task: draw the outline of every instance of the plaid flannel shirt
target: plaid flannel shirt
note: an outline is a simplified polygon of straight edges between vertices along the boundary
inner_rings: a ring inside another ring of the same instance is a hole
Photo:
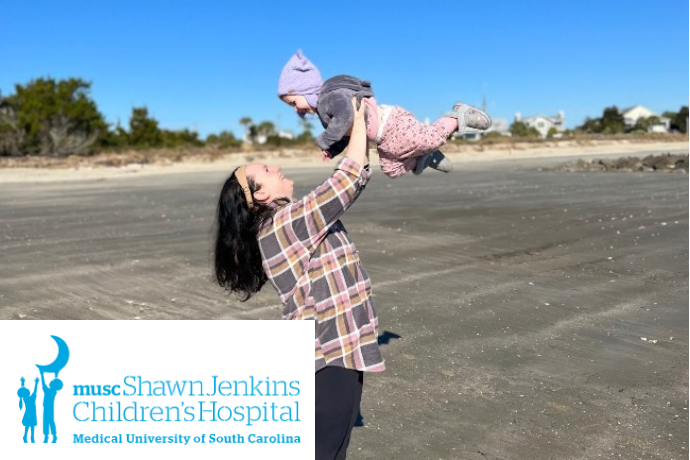
[[[269,280],[279,294],[283,309],[283,320],[315,320],[315,371],[330,366],[366,371],[383,371],[385,366],[377,340],[378,321],[371,297],[371,282],[361,263],[356,249],[339,219],[358,197],[372,175],[368,167],[364,168],[351,158],[345,157],[340,162],[329,179],[299,201],[291,202],[278,208],[273,218],[262,227],[258,239],[263,261],[263,266]]]

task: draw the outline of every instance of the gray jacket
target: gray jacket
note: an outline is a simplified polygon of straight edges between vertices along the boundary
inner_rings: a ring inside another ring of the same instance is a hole
[[[354,112],[351,102],[352,97],[357,97],[357,107],[359,108],[362,98],[375,96],[370,83],[351,76],[339,75],[325,81],[320,91],[317,106],[317,112],[325,131],[317,137],[316,142],[322,150],[328,152],[331,158],[343,152],[350,139],[346,136],[353,124],[354,120]]]

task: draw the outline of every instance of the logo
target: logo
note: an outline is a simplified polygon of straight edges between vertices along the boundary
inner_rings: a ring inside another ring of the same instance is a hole
[[[52,443],[57,442],[57,433],[55,419],[55,400],[58,393],[63,387],[63,383],[58,377],[59,372],[66,366],[69,360],[69,348],[64,340],[57,336],[51,335],[58,347],[58,353],[56,358],[50,365],[36,365],[40,374],[41,387],[43,394],[43,403],[42,422],[44,438],[43,442],[47,443],[50,435],[52,435]],[[37,412],[36,403],[39,378],[35,377],[33,392],[25,386],[25,378],[21,377],[21,386],[17,392],[20,410],[24,409],[24,414],[22,420],[24,431],[23,442],[28,443],[27,437],[30,431],[30,442],[35,443],[34,432],[37,422]],[[53,374],[54,378],[47,385],[45,374]]]
[[[253,321],[181,321],[145,322],[92,321],[84,328],[84,321],[0,321],[0,351],[0,376],[0,459],[45,460],[48,450],[52,457],[76,460],[122,458],[158,457],[163,458],[247,458],[298,460],[314,457],[314,379],[313,348],[314,326],[308,322],[268,321],[264,323]],[[289,352],[276,352],[275,343],[288,344]],[[259,336],[270,336],[272,341],[252,341]]]

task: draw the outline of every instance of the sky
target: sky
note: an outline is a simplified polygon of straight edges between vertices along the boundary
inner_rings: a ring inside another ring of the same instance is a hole
[[[301,132],[295,112],[277,98],[277,83],[282,67],[296,50],[301,48],[325,78],[347,73],[371,81],[379,103],[403,106],[421,120],[442,116],[457,100],[481,107],[484,92],[489,115],[512,122],[515,116],[554,115],[563,109],[569,129],[582,123],[585,117],[599,117],[605,107],[615,105],[621,108],[641,104],[656,112],[677,111],[689,101],[689,17],[687,0],[563,1],[390,1],[246,1],[163,0],[112,1],[106,0],[32,1],[0,0],[0,90],[4,96],[14,93],[15,84],[24,85],[37,78],[49,76],[56,79],[75,77],[91,82],[91,95],[109,123],[127,125],[132,107],[146,106],[163,129],[194,129],[202,136],[227,130],[242,134],[239,118],[250,116],[255,122],[271,121],[281,128]]]

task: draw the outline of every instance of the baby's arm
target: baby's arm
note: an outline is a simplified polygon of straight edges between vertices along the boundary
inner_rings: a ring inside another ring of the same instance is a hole
[[[350,99],[346,93],[336,91],[325,96],[320,105],[324,104],[324,109],[330,117],[330,121],[324,132],[317,137],[316,142],[322,150],[328,152],[331,158],[342,152],[348,141],[342,142],[349,135],[354,121],[354,111]]]

